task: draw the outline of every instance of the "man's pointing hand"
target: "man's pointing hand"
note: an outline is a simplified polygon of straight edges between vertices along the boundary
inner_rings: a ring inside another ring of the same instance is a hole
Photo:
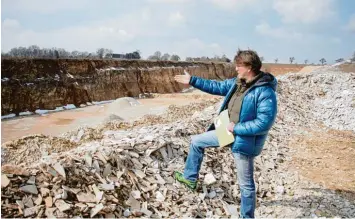
[[[191,77],[189,73],[185,70],[184,71],[184,75],[175,75],[175,78],[174,76],[175,81],[180,82],[178,83],[187,84],[185,85],[189,84]]]

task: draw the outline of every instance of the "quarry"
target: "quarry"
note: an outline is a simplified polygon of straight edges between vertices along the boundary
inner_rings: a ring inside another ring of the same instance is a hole
[[[193,192],[175,181],[172,176],[174,170],[182,170],[192,136],[204,132],[217,113],[223,97],[210,95],[189,87],[177,84],[172,78],[186,69],[193,75],[216,80],[222,80],[235,76],[233,65],[226,63],[200,62],[144,61],[7,59],[2,61],[2,148],[1,152],[2,174],[1,217],[46,217],[85,218],[89,217],[112,218],[171,218],[192,217],[215,218],[238,217],[240,198],[233,157],[230,148],[211,148],[207,150],[202,167],[197,191]],[[264,64],[262,69],[276,75],[278,82],[277,95],[279,108],[276,122],[269,134],[263,152],[255,160],[255,180],[257,188],[257,200],[256,217],[338,217],[355,217],[355,92],[355,64],[319,66],[276,64]]]

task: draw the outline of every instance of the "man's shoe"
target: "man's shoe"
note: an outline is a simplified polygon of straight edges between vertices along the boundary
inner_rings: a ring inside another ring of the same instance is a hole
[[[183,173],[182,173],[178,171],[174,171],[174,178],[178,181],[186,186],[191,189],[194,190],[197,188],[197,181],[192,181],[184,178]]]

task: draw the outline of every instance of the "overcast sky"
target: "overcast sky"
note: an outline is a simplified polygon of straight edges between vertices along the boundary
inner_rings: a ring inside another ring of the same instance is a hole
[[[242,49],[249,48],[255,49],[267,61],[273,62],[274,58],[279,58],[280,62],[288,62],[289,56],[294,56],[297,63],[303,63],[306,58],[311,62],[318,63],[320,58],[326,58],[329,64],[338,58],[349,58],[355,50],[355,0],[349,0],[1,0],[1,50],[6,52],[13,47],[35,45],[42,47],[52,47],[63,48],[70,51],[76,50],[94,52],[101,47],[112,49],[116,53],[122,53],[131,52],[138,49],[144,58],[158,50],[162,52],[174,53],[180,55],[183,59],[187,56],[211,56],[225,54],[232,59],[238,47]]]

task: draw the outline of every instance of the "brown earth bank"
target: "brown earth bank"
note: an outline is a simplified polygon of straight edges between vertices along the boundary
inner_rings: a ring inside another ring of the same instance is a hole
[[[301,64],[286,64],[268,63],[263,63],[262,70],[267,72],[271,72],[274,76],[281,75],[291,72],[296,73],[294,72],[298,72],[305,67],[309,65]]]
[[[20,112],[31,111],[38,109],[54,109],[61,106],[69,104],[73,104],[77,107],[88,102],[108,100],[116,99],[120,97],[135,97],[142,93],[170,93],[181,91],[184,87],[173,81],[174,75],[182,73],[185,67],[191,74],[208,78],[222,79],[232,77],[233,71],[232,66],[224,63],[209,63],[165,62],[126,60],[101,60],[39,59],[2,59],[2,115],[12,113],[19,114]]]
[[[343,64],[338,67],[340,71],[345,72],[355,72],[355,63],[346,63],[344,64]]]
[[[234,64],[228,63],[192,62],[153,61],[135,60],[94,60],[84,59],[80,60],[70,59],[2,59],[1,68],[2,73],[1,104],[1,115],[13,113],[17,114],[28,111],[33,112],[38,109],[42,109],[53,110],[57,107],[73,104],[78,107],[89,102],[98,101],[111,100],[126,96],[131,97],[136,97],[142,93],[174,93],[186,88],[173,80],[174,75],[183,73],[183,69],[187,69],[192,75],[200,76],[206,78],[219,80],[235,76]],[[304,65],[272,64],[264,64],[263,69],[277,75],[289,72],[297,72],[304,67]]]

